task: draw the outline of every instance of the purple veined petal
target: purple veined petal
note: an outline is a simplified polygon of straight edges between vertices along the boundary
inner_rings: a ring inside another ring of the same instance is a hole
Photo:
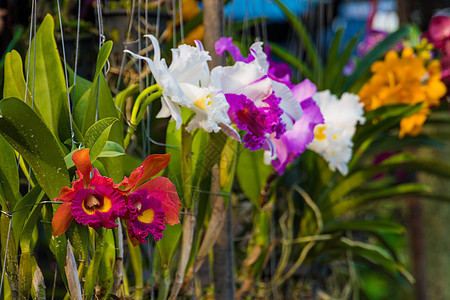
[[[225,94],[227,100],[230,105],[230,108],[228,114],[232,122],[235,122],[239,129],[247,131],[243,138],[243,141],[246,147],[253,151],[261,148],[267,146],[267,136],[273,133],[274,135],[279,136],[285,132],[285,124],[282,123],[280,117],[282,113],[278,106],[280,99],[273,94],[265,100],[266,107],[257,107],[254,102],[249,99],[244,95],[229,94]]]
[[[294,86],[291,90],[294,97],[300,102],[306,99],[311,98],[317,91],[317,87],[308,79],[306,79]]]
[[[227,38],[228,37],[221,37],[220,39],[215,42],[215,50],[218,55],[223,56],[224,51],[228,51],[234,60],[235,62],[240,61],[244,61],[244,58],[241,53],[239,49],[236,45],[233,44],[232,39],[231,37]]]

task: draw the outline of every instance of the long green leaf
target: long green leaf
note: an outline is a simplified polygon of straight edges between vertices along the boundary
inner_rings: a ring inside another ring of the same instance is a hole
[[[17,200],[21,197],[19,190],[19,174],[15,155],[12,147],[5,139],[0,133],[0,198],[2,206],[2,209],[8,212],[11,212],[15,205]]]
[[[59,120],[61,116],[61,112],[67,110],[67,99],[64,75],[60,57],[57,48],[55,39],[53,34],[54,30],[54,24],[52,16],[46,14],[46,16],[38,29],[35,37],[30,45],[31,53],[29,67],[30,65],[28,87],[30,91],[34,91],[34,103],[37,107],[42,115],[43,119],[54,134],[57,135],[58,133]],[[36,47],[36,53],[34,53],[34,44]],[[25,63],[28,67],[28,62]]]
[[[349,197],[339,202],[334,205],[327,207],[323,212],[323,218],[326,220],[331,220],[331,219],[342,215],[346,213],[354,210],[358,208],[363,204],[366,204],[378,200],[387,199],[398,196],[403,195],[409,195],[414,194],[418,195],[429,191],[428,187],[420,184],[409,183],[405,184],[400,184],[396,186],[370,192],[365,192],[364,194],[357,196]]]
[[[25,79],[23,73],[23,69],[22,60],[20,54],[14,50],[6,54],[5,58],[4,73],[4,77],[5,79],[3,89],[3,97],[5,98],[14,97],[19,99],[24,100],[25,94],[26,84]],[[32,101],[31,94],[28,90],[28,92],[27,101],[30,105]]]
[[[15,98],[8,98],[0,101],[0,132],[11,145],[21,154],[31,167],[39,184],[49,197],[51,199],[58,197],[61,188],[69,185],[69,177],[64,160],[64,155],[58,143],[48,127],[36,114],[33,110],[22,101]]]
[[[297,57],[292,54],[281,46],[277,44],[273,43],[270,43],[271,51],[293,67],[304,76],[304,77],[314,81],[314,78],[312,70],[304,63]]]
[[[263,150],[251,151],[247,149],[243,149],[239,154],[237,166],[236,175],[242,189],[245,194],[251,201],[256,207],[260,207],[259,201],[259,197],[262,189],[268,177],[272,171],[272,167],[264,164],[263,158],[264,154]]]
[[[97,233],[95,236],[95,251],[90,263],[86,274],[83,295],[86,299],[90,299],[96,285],[98,276],[98,272],[103,254],[104,246],[104,238],[106,229],[101,228],[96,231]]]
[[[22,233],[23,228],[28,218],[30,213],[33,208],[33,205],[39,203],[44,195],[40,186],[38,185],[31,190],[21,199],[17,203],[14,208],[14,213],[11,219],[12,223],[12,229],[18,237],[20,237]],[[19,239],[16,239],[17,247],[19,246]]]
[[[363,231],[386,232],[386,233],[401,234],[405,232],[405,228],[397,223],[393,221],[380,219],[381,220],[355,220],[325,225],[322,232],[325,233],[336,231],[344,231],[348,230]]]

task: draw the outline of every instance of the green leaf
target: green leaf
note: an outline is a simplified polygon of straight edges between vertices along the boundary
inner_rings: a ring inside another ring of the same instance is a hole
[[[0,133],[0,197],[2,209],[8,212],[11,212],[15,205],[17,200],[21,197],[19,190],[19,175],[16,157],[13,149],[9,143],[5,139]]]
[[[139,84],[137,83],[138,84],[131,85],[126,88],[117,94],[114,101],[116,106],[120,113],[119,115],[120,121],[123,121],[123,116],[125,111],[125,107],[126,99],[131,96],[133,95],[137,95],[139,92]]]
[[[166,144],[169,146],[166,146],[166,153],[171,153],[171,159],[169,163],[167,168],[169,172],[168,177],[174,184],[179,194],[180,199],[183,199],[183,186],[182,182],[181,161],[181,128],[176,130],[176,122],[169,122],[166,131]]]
[[[81,95],[74,106],[73,113],[73,118],[74,122],[78,128],[82,128],[84,120],[84,118],[89,98],[90,89],[89,89]]]
[[[102,46],[98,54],[97,58],[96,67],[96,71],[94,77],[94,81],[95,81],[102,71],[112,50],[113,42],[111,41],[106,41]]]
[[[326,220],[330,220],[358,208],[363,204],[366,204],[377,200],[381,200],[402,195],[414,194],[418,195],[429,191],[429,187],[420,184],[410,183],[405,184],[401,184],[391,187],[373,191],[367,191],[360,195],[356,196],[348,197],[337,203],[328,207],[323,210],[323,218]]]
[[[409,153],[400,153],[387,159],[380,164],[355,171],[346,177],[341,181],[333,188],[331,190],[329,196],[329,202],[333,203],[343,198],[369,180],[378,174],[385,171],[398,169],[400,164],[414,160],[415,156]]]
[[[34,91],[34,103],[40,112],[45,122],[53,133],[57,136],[58,132],[59,121],[62,110],[67,111],[67,100],[65,79],[60,57],[57,48],[55,39],[53,34],[54,30],[54,24],[52,16],[47,14],[37,31],[36,35],[30,45],[29,51],[31,50],[29,67],[30,65],[28,87],[30,91]],[[34,45],[36,45],[36,53],[34,53]],[[28,62],[25,63],[28,67]]]
[[[360,145],[366,140],[379,134],[385,132],[399,124],[402,119],[411,115],[419,111],[422,107],[422,103],[418,103],[408,107],[403,110],[403,113],[396,115],[392,117],[388,117],[373,123],[372,122],[368,122],[355,134],[354,139],[354,149],[357,150]]]
[[[117,143],[109,141],[107,141],[102,151],[98,156],[99,157],[115,157],[125,155],[125,151],[123,147]]]
[[[313,70],[315,71],[315,75],[322,74],[323,71],[322,64],[318,55],[318,52],[314,45],[308,32],[302,21],[289,10],[281,0],[273,0],[282,10],[286,17],[288,21],[293,27],[294,31],[297,33],[298,37],[304,48],[308,59],[311,65]]]
[[[32,168],[38,183],[46,193],[50,199],[58,197],[61,188],[70,184],[69,177],[64,160],[64,155],[58,143],[48,127],[36,114],[33,110],[20,100],[13,98],[0,100],[0,132],[4,137],[24,158]]]
[[[157,249],[158,249],[161,260],[161,265],[170,265],[172,258],[181,236],[182,231],[182,227],[180,223],[172,226],[166,226],[166,229],[164,231],[164,235],[156,244]]]
[[[22,230],[29,215],[32,209],[34,204],[36,204],[40,202],[44,195],[40,186],[38,184],[32,189],[21,199],[17,203],[14,207],[14,213],[11,219],[12,223],[12,229],[15,234],[20,237],[22,233]],[[17,247],[19,246],[19,239],[16,239]]]
[[[92,82],[77,75],[76,80],[75,86],[73,86],[74,84],[74,72],[67,63],[67,67],[69,76],[69,83],[72,88],[71,95],[74,108],[78,103],[78,102],[83,95],[91,88],[92,84]]]
[[[359,35],[356,35],[350,40],[344,50],[339,54],[338,58],[334,58],[335,60],[329,62],[330,66],[329,73],[323,73],[324,80],[329,80],[331,84],[330,85],[330,89],[333,94],[340,95],[344,92],[342,89],[342,85],[345,78],[343,75],[343,71],[345,67],[349,61],[352,54],[359,40]]]
[[[103,254],[104,246],[104,238],[106,229],[102,228],[96,230],[97,234],[95,236],[95,251],[88,268],[85,279],[83,295],[86,299],[90,299],[95,287],[97,282],[98,272]]]
[[[392,33],[377,45],[368,53],[361,59],[352,75],[347,79],[343,86],[343,90],[346,91],[351,87],[356,80],[364,76],[369,71],[371,66],[375,61],[379,59],[400,40],[407,36],[411,28],[407,26],[403,26],[396,31]]]
[[[262,188],[263,188],[268,177],[272,171],[272,167],[264,164],[264,150],[251,151],[245,148],[244,148],[239,154],[236,174],[240,185],[242,189],[245,194],[254,205],[259,208],[260,207],[259,200],[260,195]]]
[[[315,81],[314,78],[312,70],[304,63],[297,57],[292,54],[287,50],[281,46],[277,44],[273,43],[270,43],[271,51],[276,55],[283,59],[284,61],[296,69],[300,74],[309,79]]]
[[[6,279],[8,280],[11,294],[11,299],[18,299],[18,293],[19,289],[18,282],[18,253],[16,245],[14,232],[9,232],[10,219],[3,212],[0,216],[0,235],[1,233],[0,241],[2,246],[1,249],[1,256],[0,258],[2,266],[4,266],[7,274]],[[7,249],[6,246],[9,237],[9,242]],[[8,249],[8,251],[5,250]]]
[[[366,231],[381,232],[397,234],[401,234],[405,232],[405,228],[397,223],[393,221],[380,219],[381,220],[354,220],[340,223],[336,223],[327,225],[325,225],[322,231],[324,233],[328,233],[336,231],[345,231],[349,230],[358,231]]]
[[[99,268],[99,284],[100,290],[98,294],[96,291],[96,295],[100,295],[99,298],[107,296],[112,287],[114,281],[113,276],[113,272],[115,260],[115,247],[116,249],[113,232],[112,230],[106,230],[105,236],[105,240],[103,254]]]
[[[405,277],[410,283],[414,283],[414,279],[412,275],[402,265],[397,262],[381,247],[374,245],[357,241],[353,241],[347,238],[343,237],[338,245],[350,250],[357,255],[361,256],[377,264],[381,265],[384,269],[389,271],[393,273],[398,273]]]
[[[110,117],[106,118],[100,120],[91,126],[87,131],[85,137],[85,144],[86,148],[90,148],[89,154],[91,161],[95,161],[95,160],[102,151],[107,141],[112,127],[119,119]]]
[[[101,73],[95,80],[89,92],[87,103],[82,126],[82,133],[85,134],[88,128],[94,124],[96,120],[100,120],[109,117],[118,118],[118,113],[113,100],[109,87],[103,74]],[[111,131],[110,140],[123,145],[123,140],[122,125],[118,122],[112,127]],[[82,100],[79,101],[81,102],[77,104],[80,105]],[[97,102],[98,104],[98,110],[97,107]]]
[[[51,224],[53,216],[59,206],[52,204],[45,204],[42,210],[42,219],[46,238],[50,249],[56,259],[61,276],[66,288],[68,287],[66,274],[65,270],[65,266],[67,247],[66,237],[65,234],[60,235],[56,237],[52,235],[52,224]]]
[[[20,54],[14,50],[6,54],[5,58],[4,73],[5,80],[3,90],[3,98],[15,97],[19,99],[24,100],[26,83],[24,78],[22,60]],[[28,105],[31,105],[32,100],[30,91],[27,98]]]
[[[108,85],[102,71],[105,64],[110,54],[112,47],[112,41],[107,41],[101,48],[97,57],[96,71],[92,85],[89,91],[88,97],[80,108],[75,108],[76,113],[85,113],[82,121],[82,125],[78,124],[83,134],[86,133],[87,129],[95,123],[95,121],[108,117],[120,118]],[[123,145],[123,139],[122,126],[119,122],[112,127],[110,139],[113,141]],[[77,106],[81,105],[82,98],[77,105]],[[86,105],[85,109],[82,108]]]

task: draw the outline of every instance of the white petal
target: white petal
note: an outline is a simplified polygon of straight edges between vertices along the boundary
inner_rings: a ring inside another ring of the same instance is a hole
[[[263,71],[261,68],[254,64],[249,64],[242,62],[237,62],[234,66],[228,67],[222,67],[222,76],[221,81],[223,89],[225,93],[240,94],[244,95],[253,101],[258,108],[266,105],[262,101],[271,95],[272,91],[272,86],[271,81]]]

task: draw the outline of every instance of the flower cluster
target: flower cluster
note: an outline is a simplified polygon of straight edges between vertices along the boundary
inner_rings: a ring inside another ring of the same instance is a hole
[[[172,49],[172,61],[169,68],[160,56],[159,44],[155,37],[149,35],[155,49],[154,60],[126,51],[134,57],[147,62],[155,79],[162,90],[163,102],[159,117],[173,117],[179,129],[182,123],[180,106],[193,110],[195,114],[185,128],[189,131],[199,127],[209,132],[217,132],[221,130],[232,138],[242,141],[235,127],[243,132],[242,142],[246,148],[252,150],[265,149],[265,163],[271,163],[278,173],[282,174],[287,165],[307,149],[308,145],[315,139],[315,130],[320,123],[329,128],[321,134],[328,135],[329,130],[337,131],[340,138],[329,141],[327,145],[334,146],[339,145],[339,149],[333,151],[323,150],[324,144],[317,141],[311,149],[320,153],[330,162],[330,168],[337,168],[343,173],[347,172],[345,165],[351,155],[351,141],[357,121],[361,120],[361,114],[347,122],[341,122],[340,115],[331,114],[326,118],[322,110],[327,110],[325,104],[313,98],[317,90],[316,86],[307,79],[297,85],[291,82],[292,71],[287,64],[276,62],[270,59],[270,50],[267,46],[263,51],[262,42],[257,42],[252,45],[248,57],[244,57],[231,38],[222,37],[215,44],[216,52],[222,56],[227,51],[234,60],[234,64],[229,66],[219,66],[210,70],[206,61],[211,59],[200,42],[196,41],[196,47],[181,45],[176,49]],[[362,111],[358,101],[344,101],[333,108],[351,109],[348,114]],[[354,128],[350,130],[339,127],[343,124]],[[340,153],[340,149],[344,149],[345,154]]]
[[[72,183],[72,187],[65,187],[61,189],[59,197],[54,200],[63,202],[52,219],[53,235],[57,236],[64,233],[68,228],[73,219],[82,224],[95,228],[112,228],[117,226],[116,219],[120,218],[126,220],[129,237],[133,244],[144,243],[148,233],[151,233],[156,241],[160,239],[167,224],[172,225],[179,223],[179,212],[181,205],[175,186],[166,177],[159,177],[149,180],[168,165],[170,158],[170,154],[160,155],[151,155],[143,162],[141,166],[133,171],[129,178],[125,178],[120,184],[114,184],[112,179],[100,175],[99,171],[92,167],[89,156],[89,149],[85,148],[77,151],[71,156],[77,168],[76,174],[80,177]]]
[[[386,55],[384,61],[377,61],[371,67],[371,71],[374,73],[370,80],[363,86],[359,93],[361,100],[364,105],[365,110],[370,111],[384,105],[395,104],[415,104],[423,101],[422,109],[417,113],[402,120],[400,124],[400,128],[399,137],[402,138],[406,135],[416,136],[420,133],[427,116],[430,112],[430,107],[438,105],[440,99],[446,94],[446,88],[441,79],[441,68],[438,60],[432,60],[426,65],[426,59],[423,55],[417,56],[412,48],[405,48],[402,52],[400,57],[395,51],[389,51]]]

